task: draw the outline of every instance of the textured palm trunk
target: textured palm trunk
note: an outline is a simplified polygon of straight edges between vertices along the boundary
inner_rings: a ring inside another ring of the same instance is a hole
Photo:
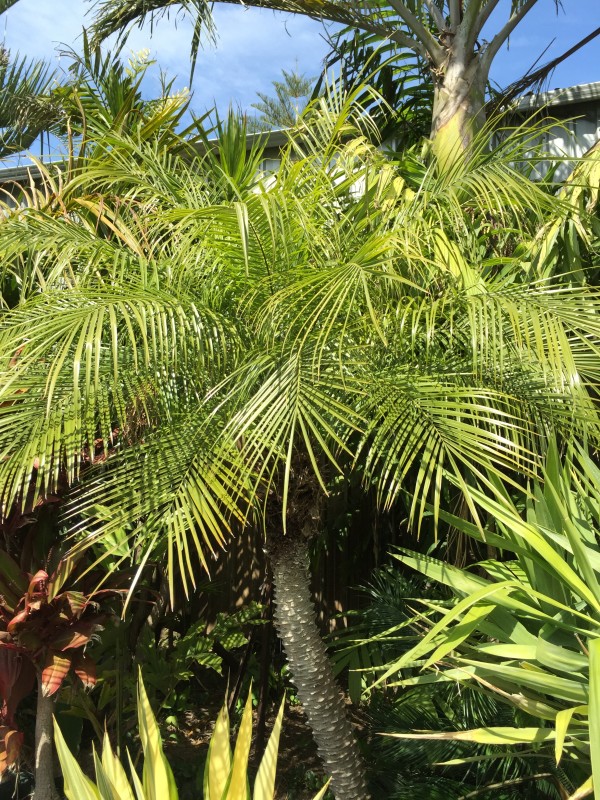
[[[347,718],[343,698],[335,681],[325,646],[317,629],[314,606],[310,596],[307,541],[301,537],[297,540],[285,537],[271,555],[275,598],[274,623],[283,644],[290,670],[327,774],[331,776],[331,787],[337,800],[369,800],[364,774],[364,764],[350,724]]]
[[[32,800],[59,800],[59,795],[56,789],[54,775],[53,738],[53,716],[55,704],[53,698],[44,696],[41,677],[41,672],[38,676],[38,690],[36,712],[34,773],[35,783],[35,789]]]

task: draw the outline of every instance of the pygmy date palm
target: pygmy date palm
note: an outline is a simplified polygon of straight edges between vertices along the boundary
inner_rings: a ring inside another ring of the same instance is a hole
[[[404,486],[410,491],[409,518],[419,528],[430,502],[437,518],[447,474],[461,490],[476,518],[468,487],[486,485],[489,473],[509,482],[538,470],[549,430],[561,437],[598,436],[598,419],[588,389],[599,380],[599,293],[572,281],[540,280],[538,228],[564,210],[552,193],[516,173],[517,147],[510,139],[493,155],[481,150],[459,169],[447,175],[410,152],[399,161],[386,161],[364,136],[368,118],[349,100],[333,96],[313,104],[299,123],[276,180],[263,185],[257,172],[260,152],[246,152],[244,130],[231,119],[216,150],[154,135],[150,124],[145,138],[101,126],[90,154],[58,185],[30,208],[15,210],[0,225],[1,268],[23,290],[18,305],[2,315],[0,331],[0,481],[2,509],[48,492],[60,477],[74,487],[67,522],[83,547],[130,521],[137,552],[162,552],[189,593],[213,551],[243,524],[263,527],[276,583],[277,625],[337,800],[368,797],[355,746],[314,622],[307,582],[307,543],[320,528],[329,475],[356,464],[385,507],[396,503]]]

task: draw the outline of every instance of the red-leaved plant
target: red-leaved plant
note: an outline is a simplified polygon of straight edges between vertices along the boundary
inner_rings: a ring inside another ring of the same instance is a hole
[[[15,726],[15,714],[18,704],[33,688],[37,676],[38,688],[38,724],[45,701],[47,707],[70,672],[80,680],[87,689],[96,683],[96,671],[94,661],[84,651],[94,633],[100,630],[106,617],[95,600],[101,594],[115,594],[115,589],[87,593],[65,589],[65,584],[74,577],[75,561],[68,557],[62,558],[50,576],[43,568],[32,574],[24,571],[6,551],[0,551],[0,774],[18,759],[24,737]],[[38,764],[38,744],[36,740],[36,773]]]
[[[15,713],[19,703],[33,688],[35,681],[35,670],[32,664],[28,659],[24,659],[18,651],[0,646],[0,777],[7,767],[13,764],[18,760],[23,742],[23,735],[15,726]],[[4,635],[3,631],[0,635],[0,644]]]

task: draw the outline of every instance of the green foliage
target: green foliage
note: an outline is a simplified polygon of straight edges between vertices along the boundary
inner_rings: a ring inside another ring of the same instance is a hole
[[[453,599],[447,602],[414,601],[413,625],[424,631],[415,645],[383,669],[378,682],[398,680],[401,686],[434,686],[450,682],[474,686],[520,711],[520,722],[507,726],[492,725],[463,731],[394,734],[401,737],[461,741],[498,745],[551,758],[564,773],[561,790],[568,794],[588,784],[590,773],[596,774],[595,705],[598,701],[596,660],[600,598],[598,536],[600,529],[599,467],[582,451],[568,451],[563,465],[555,445],[548,453],[543,484],[533,484],[522,501],[515,502],[497,480],[492,481],[492,491],[472,493],[475,501],[494,523],[483,530],[463,519],[444,513],[443,518],[467,535],[503,552],[505,560],[489,559],[479,564],[477,571],[460,569],[408,550],[397,556],[403,563],[451,589]]]
[[[385,685],[374,690],[370,688],[383,663],[397,659],[407,652],[419,638],[419,630],[412,631],[415,605],[425,600],[438,605],[448,601],[449,593],[446,587],[428,581],[419,574],[407,576],[390,565],[375,572],[364,591],[368,604],[360,613],[352,615],[359,620],[333,636],[333,658],[337,666],[348,665],[351,670],[348,681],[351,694],[355,683],[366,699],[362,710],[367,716],[369,729],[375,734],[369,740],[367,761],[373,796],[401,800],[449,800],[470,795],[506,800],[524,796],[543,799],[559,798],[557,783],[561,772],[542,754],[516,751],[507,755],[506,748],[492,744],[476,744],[453,739],[428,740],[396,738],[392,734],[402,731],[436,730],[450,733],[491,726],[509,726],[525,722],[523,714],[479,687],[449,682],[423,686],[395,688]],[[417,674],[415,669],[407,669],[405,675]]]
[[[376,734],[369,746],[369,769],[374,796],[386,796],[392,800],[457,800],[469,795],[497,800],[516,800],[525,796],[533,800],[560,799],[558,787],[560,772],[545,755],[519,747],[509,753],[504,745],[479,744],[452,739],[427,740],[400,739],[392,735],[399,731],[438,730],[451,735],[474,727],[509,726],[522,721],[522,715],[495,698],[469,686],[448,684],[436,686],[417,687],[397,692],[373,693],[367,707],[369,726]]]
[[[96,784],[87,778],[66,745],[59,726],[55,723],[56,744],[64,778],[64,790],[68,800],[177,800],[178,794],[172,771],[163,751],[159,729],[140,676],[138,687],[138,721],[144,759],[141,782],[129,757],[130,781],[122,763],[112,750],[106,733],[100,758],[94,753]],[[205,771],[203,793],[204,800],[245,800],[249,799],[248,762],[252,730],[251,698],[249,697],[244,709],[233,755],[230,746],[230,729],[226,705],[220,710],[211,739]],[[273,800],[278,750],[284,707],[282,703],[255,780],[253,800]],[[326,785],[313,800],[322,800],[326,790]]]
[[[168,146],[181,145],[183,138],[198,129],[195,122],[180,131],[180,136],[175,133],[189,107],[189,94],[187,90],[180,92],[173,91],[174,80],[167,81],[163,76],[160,95],[151,99],[142,98],[141,85],[148,68],[152,65],[148,51],[131,54],[125,63],[122,57],[123,47],[103,53],[99,47],[92,44],[84,30],[81,54],[69,49],[64,54],[70,59],[69,80],[55,94],[61,105],[61,125],[58,132],[70,138],[70,149],[76,150],[80,158],[84,156],[88,146],[94,146],[101,135],[108,139],[112,133],[119,134],[125,133],[138,141],[153,140],[157,145]]]
[[[233,651],[248,645],[248,629],[263,622],[260,618],[261,608],[257,603],[252,603],[232,614],[219,613],[210,631],[206,632],[206,622],[202,619],[192,624],[184,634],[176,639],[171,650],[163,640],[157,645],[152,631],[147,629],[138,642],[136,657],[146,668],[146,683],[151,694],[160,698],[161,708],[168,709],[172,715],[177,715],[189,707],[190,680],[198,667],[205,667],[219,674],[223,672],[223,658],[215,651],[217,642],[225,651]]]
[[[307,518],[319,523],[320,503],[302,504],[301,486],[314,499],[335,472],[356,470],[383,509],[407,501],[407,515],[416,528],[435,530],[444,519],[444,505],[461,497],[479,522],[482,490],[540,475],[549,435],[597,443],[599,428],[593,393],[600,377],[598,364],[600,296],[580,276],[553,274],[533,283],[531,265],[540,252],[539,229],[562,216],[566,205],[547,186],[530,183],[514,166],[530,150],[535,131],[507,138],[495,152],[488,152],[486,136],[451,173],[439,170],[433,155],[413,150],[387,161],[370,141],[377,131],[357,100],[367,90],[358,87],[349,98],[332,90],[310,107],[285,151],[276,182],[266,187],[254,174],[258,150],[245,157],[244,127],[232,117],[224,123],[218,157],[210,145],[194,149],[172,130],[178,112],[161,115],[151,124],[118,125],[119,112],[96,113],[94,102],[85,118],[89,141],[77,164],[64,175],[42,170],[45,186],[26,206],[8,212],[0,227],[1,270],[20,292],[14,307],[2,312],[0,334],[0,481],[4,509],[35,502],[60,486],[72,487],[64,522],[78,539],[77,552],[93,545],[112,557],[132,544],[140,576],[152,556],[168,559],[172,591],[177,580],[189,594],[229,535],[251,521],[276,533]],[[470,634],[485,615],[478,606],[466,622]],[[574,205],[571,213],[586,227],[589,209]]]
[[[259,116],[249,117],[248,122],[250,131],[265,131],[277,129],[285,129],[294,126],[305,107],[311,95],[314,79],[310,79],[294,70],[290,71],[282,70],[283,80],[274,80],[272,83],[275,95],[271,96],[258,92],[259,101],[251,106],[259,112]]]
[[[210,183],[212,197],[231,202],[240,201],[243,196],[257,188],[259,181],[259,168],[264,149],[264,143],[258,137],[249,146],[248,139],[249,128],[247,119],[230,109],[226,119],[222,120],[217,116],[215,128],[216,140],[209,140],[206,134],[200,133],[205,156],[207,169],[203,170],[205,180]],[[242,206],[238,213],[243,214]],[[242,216],[239,224],[243,223]]]
[[[433,98],[433,84],[426,66],[418,56],[389,39],[382,40],[378,35],[365,31],[356,30],[350,27],[343,29],[333,37],[323,72],[316,84],[313,96],[318,95],[331,74],[339,74],[338,80],[347,92],[358,86],[368,86],[370,90],[361,99],[370,116],[375,120],[382,142],[392,144],[392,149],[400,151],[418,142],[430,133]]]
[[[54,487],[61,473],[76,488],[67,511],[68,525],[86,547],[105,537],[126,534],[144,566],[152,551],[165,555],[189,591],[213,549],[222,545],[235,524],[266,518],[287,503],[300,458],[321,487],[332,473],[356,465],[384,508],[402,500],[405,485],[413,486],[408,515],[417,528],[429,523],[428,501],[437,525],[443,492],[463,493],[474,513],[471,485],[489,483],[488,472],[512,482],[518,474],[539,474],[548,428],[566,436],[598,438],[598,418],[587,388],[598,380],[598,293],[565,277],[531,283],[530,263],[539,250],[539,226],[562,214],[563,203],[519,174],[513,166],[536,133],[508,139],[491,154],[484,145],[454,173],[445,176],[414,150],[389,161],[365,139],[374,130],[356,99],[363,89],[348,98],[330,91],[307,111],[285,153],[276,184],[265,188],[253,174],[259,152],[237,159],[246,137],[233,117],[224,126],[218,158],[210,148],[193,156],[175,135],[148,128],[144,138],[98,124],[94,147],[63,187],[46,174],[52,200],[13,212],[0,227],[3,274],[16,280],[23,294],[17,307],[2,316],[0,366],[7,378],[0,387],[0,479],[9,507],[29,480],[33,499]]]
[[[5,158],[12,154],[28,149],[42,133],[56,123],[60,115],[56,92],[57,78],[56,74],[45,62],[28,60],[18,55],[14,57],[4,48],[0,46],[0,158]]]

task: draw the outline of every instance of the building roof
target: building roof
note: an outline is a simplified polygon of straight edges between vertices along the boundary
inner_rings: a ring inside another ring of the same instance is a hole
[[[255,144],[260,143],[264,146],[265,151],[272,149],[281,149],[288,141],[288,131],[284,129],[253,133],[246,135],[246,146],[248,150]],[[38,165],[32,162],[21,164],[16,166],[2,167],[0,161],[0,184],[20,183],[28,182],[31,176],[35,177],[39,175],[40,171]],[[54,163],[58,165],[66,163],[61,159],[56,159],[52,161],[43,162],[46,167]],[[209,139],[208,143],[216,149],[218,141],[217,139]]]
[[[600,81],[563,88],[559,88],[536,94],[532,92],[519,98],[515,102],[516,110],[525,111],[548,107],[560,107],[590,102],[600,102]],[[266,150],[282,148],[288,141],[289,131],[284,128],[271,131],[252,133],[247,135],[246,140],[248,150],[254,144],[260,142]],[[0,165],[0,184],[20,183],[28,182],[31,176],[35,178],[39,173],[39,167],[32,162],[4,168]],[[210,139],[209,143],[216,147],[217,139]],[[53,162],[45,162],[46,166],[52,163],[61,164],[60,160]]]
[[[547,106],[551,107],[571,105],[570,104],[600,101],[600,81],[563,88],[558,88],[545,92],[536,94],[532,92],[517,99],[516,104],[516,109],[521,110],[536,109]]]
[[[40,172],[37,164],[32,162],[4,168],[0,166],[0,183],[5,184],[14,182],[17,183],[22,183],[29,180],[30,175],[36,177]],[[43,162],[45,166],[50,166],[54,163],[59,165],[65,162],[61,159],[59,160]]]

